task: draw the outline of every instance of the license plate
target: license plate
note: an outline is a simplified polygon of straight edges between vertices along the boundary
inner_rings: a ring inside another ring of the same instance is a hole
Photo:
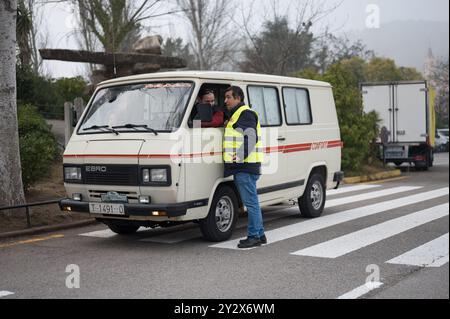
[[[119,204],[101,203],[90,203],[89,205],[90,213],[100,214],[111,215],[125,215],[125,211],[124,206],[123,204]]]
[[[403,158],[404,153],[402,152],[387,152],[386,155],[387,158]]]

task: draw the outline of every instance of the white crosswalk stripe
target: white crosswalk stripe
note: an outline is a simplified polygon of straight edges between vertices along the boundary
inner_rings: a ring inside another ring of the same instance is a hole
[[[14,294],[13,292],[7,291],[0,291],[0,298],[3,297],[9,296]]]
[[[81,234],[78,235],[81,236],[85,237],[104,238],[110,238],[116,236],[117,234],[108,229],[104,229],[106,230],[95,231]]]
[[[292,255],[318,257],[325,258],[337,258],[375,243],[401,233],[449,215],[449,204],[444,204],[424,210],[392,220],[358,231],[352,233],[326,242],[291,253]]]
[[[342,212],[324,216],[317,219],[309,220],[268,231],[266,231],[266,235],[269,245],[283,240],[302,235],[326,228],[346,222],[366,217],[386,211],[398,208],[445,196],[449,194],[449,187],[435,190],[379,203],[362,207],[352,209]],[[209,246],[213,248],[236,249],[238,243],[241,238],[232,240]]]
[[[363,194],[336,199],[332,200],[328,200],[326,203],[325,208],[329,208],[347,204],[352,203],[378,198],[395,194],[405,192],[421,189],[423,187],[411,187],[405,186],[407,187],[397,187],[379,191],[367,193],[368,194]]]
[[[81,236],[86,237],[101,238],[111,238],[117,236],[119,236],[118,235],[109,229],[106,229],[102,230],[96,231],[80,234],[78,235]],[[144,228],[140,228],[138,231],[138,232],[147,230]]]
[[[373,290],[380,288],[384,284],[380,282],[369,282],[337,298],[338,299],[356,299],[361,297],[367,294]]]
[[[198,227],[190,229],[154,236],[139,240],[142,242],[151,242],[167,244],[173,244],[201,237],[200,229]],[[264,219],[265,222],[268,222],[282,218],[287,216],[286,213],[282,214],[276,214],[276,212],[273,216],[265,218]],[[240,221],[236,228],[237,229],[242,228],[247,226],[245,221]],[[287,214],[289,215],[293,215],[295,214]]]
[[[406,253],[390,260],[385,263],[394,264],[407,265],[423,267],[440,267],[449,262],[449,233],[448,233],[436,239]]]
[[[173,232],[142,239],[138,240],[141,242],[150,242],[166,244],[173,244],[197,238],[201,236],[201,234],[200,230],[197,226],[196,228],[185,230],[179,231],[175,231]]]
[[[365,185],[350,186],[339,188],[340,189],[327,190],[327,196],[331,196],[343,194],[351,192],[355,192],[359,191],[368,190],[381,187],[381,185],[369,184]]]

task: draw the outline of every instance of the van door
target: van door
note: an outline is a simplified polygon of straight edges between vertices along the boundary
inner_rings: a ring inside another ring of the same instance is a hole
[[[282,186],[286,180],[287,170],[285,157],[283,151],[286,142],[285,129],[282,123],[281,106],[279,92],[279,88],[275,86],[267,86],[250,84],[247,87],[248,102],[252,109],[258,113],[260,122],[262,128],[263,144],[265,152],[264,157],[263,172],[263,176],[258,183],[258,187],[262,202],[266,199],[271,200],[277,197],[275,192],[282,192]],[[271,195],[264,196],[266,193]],[[281,193],[279,197],[283,197]]]
[[[182,160],[185,170],[186,200],[196,200],[208,198],[217,180],[224,176],[222,145],[224,129],[224,123],[215,127],[200,127],[201,122],[195,120],[197,100],[199,96],[194,97],[196,101],[189,115],[187,132],[183,137],[183,156]],[[209,91],[214,92],[215,100],[214,112],[223,112],[225,117],[224,94],[225,90],[231,85],[229,83],[208,81],[207,83],[203,83],[199,89],[198,95],[202,92]]]
[[[286,159],[288,172],[287,179],[291,188],[299,187],[305,185],[310,164],[315,161],[310,151],[312,142],[317,142],[321,137],[312,128],[312,121],[313,121],[311,109],[310,95],[308,89],[292,87],[283,87],[282,91],[286,118],[286,139],[287,145],[284,151]]]

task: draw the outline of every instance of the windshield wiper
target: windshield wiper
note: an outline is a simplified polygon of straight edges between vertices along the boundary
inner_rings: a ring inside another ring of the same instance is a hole
[[[149,127],[147,126],[149,125],[142,125],[130,124],[126,124],[122,126],[114,126],[111,128],[116,129],[135,129],[135,130],[139,128],[145,129],[147,131],[153,133],[157,136],[158,136],[158,132],[155,130]]]
[[[83,131],[95,130],[99,130],[102,129],[107,131],[108,132],[115,133],[113,134],[119,135],[119,134],[115,129],[110,127],[111,126],[107,125],[100,126],[95,125],[87,128],[84,128]]]

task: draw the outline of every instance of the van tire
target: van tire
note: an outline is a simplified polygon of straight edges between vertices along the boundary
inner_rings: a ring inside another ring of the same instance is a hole
[[[311,176],[305,189],[303,196],[298,199],[298,203],[300,211],[302,217],[309,218],[316,218],[321,216],[323,212],[325,206],[326,198],[326,191],[324,179],[322,175],[316,173]]]
[[[207,217],[199,221],[200,228],[204,238],[209,241],[214,242],[220,242],[228,240],[231,236],[237,222],[239,211],[239,206],[236,194],[232,188],[228,186],[223,186],[218,189],[215,194]],[[223,217],[230,222],[224,224],[222,229],[220,229],[218,218],[222,218]]]
[[[141,227],[132,225],[127,225],[111,223],[107,223],[106,225],[110,228],[110,230],[117,234],[122,235],[131,235],[137,232],[137,230]]]

